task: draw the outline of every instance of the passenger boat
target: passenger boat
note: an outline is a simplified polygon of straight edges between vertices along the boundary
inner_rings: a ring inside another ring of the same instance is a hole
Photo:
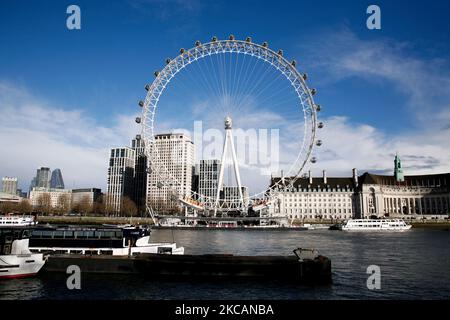
[[[26,277],[36,275],[45,264],[43,254],[39,253],[31,253],[29,249],[29,241],[31,230],[29,227],[19,226],[8,226],[2,225],[0,228],[0,279],[7,278],[15,278]]]
[[[21,226],[29,226],[36,225],[37,223],[34,218],[33,216],[19,215],[7,214],[9,215],[4,215],[0,216],[0,227]]]
[[[341,230],[348,231],[404,231],[408,230],[413,226],[406,224],[403,220],[399,219],[350,219],[343,223]]]
[[[145,253],[166,254],[184,254],[184,247],[177,247],[176,243],[154,243],[150,242],[150,230],[146,227],[126,226],[118,227],[112,226],[92,227],[86,226],[82,227],[74,226],[45,226],[47,227],[34,227],[30,241],[30,248],[31,252],[50,254],[106,255],[121,256],[131,256]]]

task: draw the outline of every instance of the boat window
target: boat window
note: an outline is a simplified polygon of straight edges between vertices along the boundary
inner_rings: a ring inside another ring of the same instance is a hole
[[[100,231],[95,231],[95,238],[104,238],[104,232]]]
[[[40,230],[33,230],[32,233],[33,237],[40,237],[38,238],[42,237],[42,231]]]
[[[85,236],[84,232],[82,231],[75,231],[74,233],[74,237],[79,238],[84,238]]]
[[[65,231],[65,238],[73,238],[74,236],[74,231]]]
[[[111,250],[100,250],[100,254],[105,255],[112,255],[113,253],[113,251]]]
[[[115,236],[115,232],[113,231],[106,231],[105,233],[104,231],[104,236],[102,237],[107,238],[114,238]]]
[[[30,235],[30,230],[23,230],[22,234],[22,238],[28,238]]]
[[[53,237],[56,238],[63,238],[64,236],[64,231],[60,230],[58,230],[54,232]]]
[[[93,238],[94,236],[94,231],[86,231],[85,234],[86,232],[86,237],[89,238]]]
[[[52,231],[42,231],[42,237],[45,238],[51,238],[52,236]]]

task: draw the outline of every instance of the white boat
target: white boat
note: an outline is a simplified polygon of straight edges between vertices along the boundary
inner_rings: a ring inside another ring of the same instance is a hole
[[[23,215],[23,216],[8,214],[10,215],[4,215],[0,216],[0,227],[21,226],[30,226],[35,225],[38,223],[34,220],[34,216],[29,216]]]
[[[32,252],[48,254],[70,254],[93,255],[109,255],[118,256],[135,255],[147,253],[184,255],[184,247],[177,247],[176,243],[158,243],[150,242],[150,232],[148,228],[131,226],[119,227],[81,227],[65,226],[63,227],[51,226],[49,227],[37,227],[33,229],[30,244],[30,249]]]
[[[413,226],[406,224],[403,220],[399,219],[351,219],[344,222],[341,228],[344,231],[404,231],[408,230]]]
[[[325,229],[329,229],[329,226],[322,224],[313,224],[305,223],[307,224],[303,224],[303,227],[309,230],[314,230]]]
[[[39,253],[35,254],[30,252],[28,245],[29,245],[29,238],[31,234],[31,230],[29,228],[20,226],[2,226],[0,229],[0,279],[7,278],[18,278],[36,275],[45,263],[43,255]]]

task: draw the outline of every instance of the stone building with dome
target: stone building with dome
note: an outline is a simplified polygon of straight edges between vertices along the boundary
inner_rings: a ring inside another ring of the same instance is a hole
[[[443,219],[448,218],[450,209],[450,173],[405,176],[400,157],[396,155],[394,161],[394,170],[393,175],[380,175],[367,172],[359,176],[356,169],[352,170],[352,175],[348,177],[327,177],[326,170],[321,177],[312,177],[310,173],[305,177],[294,179],[287,177],[272,177],[271,186],[277,185],[271,192],[272,200],[268,210],[268,215],[275,217],[287,217],[291,219],[312,220],[339,220],[352,218],[387,217],[399,217],[405,219]]]

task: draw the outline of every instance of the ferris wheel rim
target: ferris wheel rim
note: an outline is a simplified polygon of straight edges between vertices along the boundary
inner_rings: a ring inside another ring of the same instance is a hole
[[[164,179],[159,170],[166,169],[164,164],[159,168],[152,167],[158,159],[158,150],[155,141],[154,123],[159,99],[172,79],[181,71],[194,62],[214,54],[232,53],[243,54],[248,54],[269,64],[283,74],[295,90],[304,114],[304,123],[305,123],[302,146],[288,172],[291,177],[290,184],[294,183],[300,176],[302,170],[310,158],[315,143],[317,123],[317,106],[314,101],[313,94],[307,85],[306,80],[293,63],[288,61],[281,52],[277,53],[266,45],[261,45],[245,40],[228,39],[230,40],[216,40],[202,44],[197,42],[195,46],[187,50],[181,49],[179,54],[174,59],[166,61],[166,66],[159,72],[155,72],[155,78],[151,85],[146,85],[147,94],[142,106],[142,128],[141,132],[144,142],[144,152],[151,165],[150,170],[156,169],[158,176]],[[281,180],[258,193],[247,197],[248,202],[257,196],[265,194],[272,189],[281,184]],[[291,175],[290,171],[299,164],[298,169]],[[196,194],[204,198],[209,196],[202,195],[196,192]],[[307,142],[308,128],[311,131]],[[179,182],[172,176],[171,181]],[[309,118],[310,127],[307,126]],[[172,182],[167,185],[174,185]]]

